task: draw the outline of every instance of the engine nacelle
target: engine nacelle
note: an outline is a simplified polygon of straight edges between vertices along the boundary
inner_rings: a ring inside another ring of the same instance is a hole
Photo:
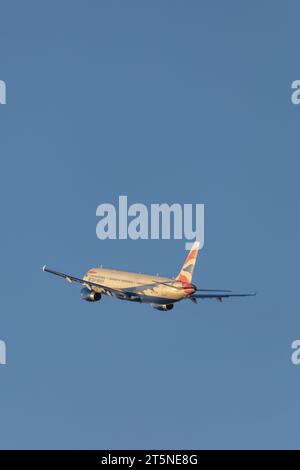
[[[152,307],[158,310],[165,311],[172,310],[174,306],[173,304],[162,304],[164,305],[156,304],[151,304]]]
[[[91,302],[95,302],[100,300],[101,298],[101,294],[97,292],[91,291],[87,288],[86,287],[81,289],[81,298],[86,301]]]

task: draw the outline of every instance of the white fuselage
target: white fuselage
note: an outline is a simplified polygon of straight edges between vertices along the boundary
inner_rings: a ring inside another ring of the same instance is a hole
[[[94,268],[89,270],[84,279],[84,280],[110,288],[133,293],[139,295],[140,301],[143,302],[158,304],[171,304],[187,297],[194,292],[195,288],[191,285],[185,285],[180,281],[170,278],[149,275],[129,272],[120,270],[98,268]],[[92,289],[100,293],[103,292],[103,287],[97,288],[95,285]]]

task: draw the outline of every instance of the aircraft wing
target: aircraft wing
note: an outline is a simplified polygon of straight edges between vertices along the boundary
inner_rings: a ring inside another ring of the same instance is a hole
[[[190,295],[192,296],[186,297],[188,298],[195,301],[198,299],[215,299],[221,301],[225,298],[236,297],[243,297],[254,296],[256,295],[255,291],[254,293],[228,293],[224,294],[216,293],[213,294],[209,293],[197,293]]]
[[[79,278],[75,277],[71,275],[52,270],[45,265],[42,269],[44,271],[56,275],[65,279],[70,283],[75,282],[83,285],[93,290],[93,287],[101,288],[105,294],[110,295],[115,295],[122,298],[130,300],[139,300],[139,295],[133,292],[128,291],[124,290],[111,288],[103,285]]]

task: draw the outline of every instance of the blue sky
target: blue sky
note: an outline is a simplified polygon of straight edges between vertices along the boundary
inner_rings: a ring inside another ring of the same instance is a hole
[[[0,107],[2,292],[0,322],[0,338],[7,342],[7,366],[0,366],[0,448],[157,448],[299,448],[299,401],[300,369],[290,363],[291,342],[300,337],[299,306],[299,175],[298,136],[300,109],[290,101],[292,80],[299,79],[298,48],[300,7],[298,2],[178,1],[83,1],[21,2],[1,1],[0,52],[0,78],[7,83],[7,104]],[[199,256],[194,279],[199,286],[258,291],[258,297],[224,302],[179,303],[169,314],[148,307],[104,298],[100,303],[89,304],[80,300],[80,288],[40,272],[43,264],[81,277],[90,267],[99,265],[171,276],[177,274],[185,257],[184,241],[102,241],[96,238],[96,207],[103,202],[116,203],[120,194],[126,194],[130,203],[205,203],[205,245]]]

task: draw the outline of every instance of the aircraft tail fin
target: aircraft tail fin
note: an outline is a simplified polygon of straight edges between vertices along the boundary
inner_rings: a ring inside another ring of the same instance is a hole
[[[191,283],[193,274],[199,250],[199,242],[195,241],[185,261],[181,270],[176,279],[182,282]]]

